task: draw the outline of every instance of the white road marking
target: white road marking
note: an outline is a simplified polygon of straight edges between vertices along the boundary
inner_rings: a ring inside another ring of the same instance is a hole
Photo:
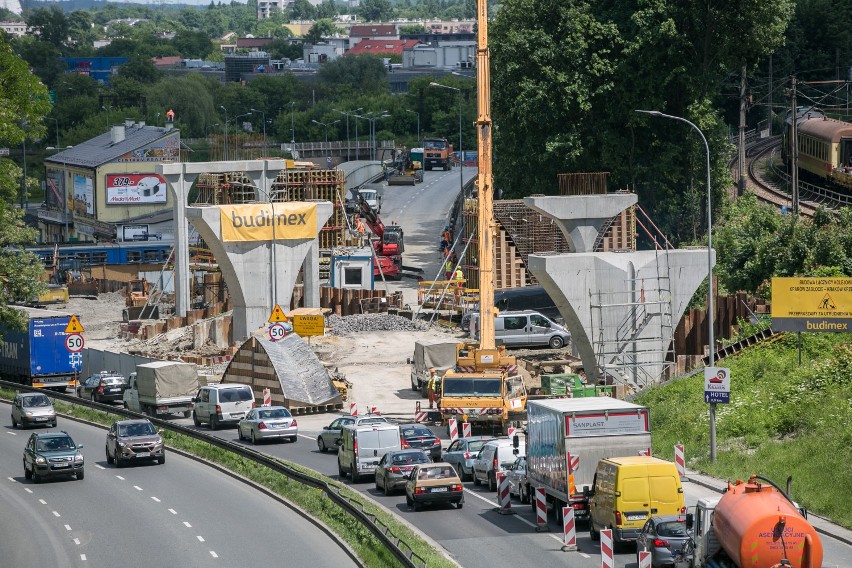
[[[125,478],[119,475],[116,475],[115,477],[122,481],[126,479]]]
[[[198,535],[197,534],[197,539],[201,542],[205,542],[205,540],[202,536]]]
[[[218,558],[218,554],[214,551],[210,550],[212,551],[209,551],[211,556],[214,558]]]
[[[315,440],[316,438],[312,436],[300,434],[298,434],[298,436],[306,439]]]
[[[65,525],[64,526],[67,531],[71,531],[72,530],[70,525],[67,524]]]
[[[81,554],[81,559],[82,561],[86,561],[87,559],[85,554]]]
[[[6,479],[9,479],[12,483],[16,482],[16,481],[13,477],[9,477]]]
[[[151,499],[158,503],[162,501],[158,498],[154,496],[151,496]]]
[[[7,434],[9,434],[14,436],[18,435],[14,432],[8,432],[7,430]]]
[[[591,558],[591,556],[587,554],[582,552],[578,552],[579,555],[587,559],[590,558]]]
[[[144,490],[140,487],[135,485],[133,486],[136,490],[140,491]]]
[[[494,507],[498,507],[497,503],[479,494],[468,489],[465,489],[465,493],[471,495],[480,499],[485,502]],[[515,515],[512,517],[518,520],[533,528],[537,528],[537,525],[518,515]],[[548,533],[548,537],[549,536],[560,542],[563,542],[563,538],[552,533]]]
[[[78,545],[80,544],[80,540],[78,538],[74,538],[73,541],[76,544],[74,545]]]
[[[188,522],[184,521],[183,523],[187,528],[191,528],[193,526]]]
[[[95,464],[95,466],[99,469],[104,470],[107,469],[103,466],[99,464]]]
[[[45,500],[41,499],[39,499],[39,501],[42,505],[46,505],[47,504]]]
[[[34,492],[31,489],[27,488],[25,488],[25,491],[31,494]]]
[[[52,513],[55,517],[59,517],[62,515],[56,511],[52,511]]]
[[[168,509],[169,512],[174,515],[177,515],[177,512],[173,509],[169,508],[171,509]]]

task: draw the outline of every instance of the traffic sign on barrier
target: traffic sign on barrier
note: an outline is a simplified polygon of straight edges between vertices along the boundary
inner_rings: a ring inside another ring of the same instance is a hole
[[[602,529],[600,533],[601,563],[601,568],[614,568],[613,542],[612,537],[612,529]]]
[[[85,343],[83,337],[78,333],[74,333],[66,336],[65,341],[65,345],[67,350],[72,353],[76,353],[81,352],[83,348]]]
[[[567,551],[573,551],[577,550],[577,545],[576,526],[574,512],[573,508],[569,506],[562,507],[563,525],[563,536],[564,542],[562,550]]]

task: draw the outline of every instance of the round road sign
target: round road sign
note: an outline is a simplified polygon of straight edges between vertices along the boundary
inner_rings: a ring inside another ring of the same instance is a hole
[[[81,334],[70,334],[66,336],[65,345],[68,351],[74,353],[82,351],[84,344],[84,340]]]
[[[269,327],[268,332],[269,337],[273,341],[278,341],[282,339],[286,336],[286,330],[284,326],[280,323],[275,323]]]

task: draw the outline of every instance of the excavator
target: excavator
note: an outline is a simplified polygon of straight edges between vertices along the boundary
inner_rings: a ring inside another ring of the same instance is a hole
[[[361,215],[372,232],[377,238],[372,244],[377,262],[374,268],[374,278],[400,279],[402,275],[402,254],[404,250],[404,236],[402,228],[394,223],[386,226],[365,199],[359,193],[358,200],[358,208]]]
[[[507,355],[504,346],[497,346],[495,336],[494,279],[494,242],[497,231],[493,211],[492,126],[490,111],[490,60],[487,33],[487,0],[477,0],[477,131],[479,166],[476,182],[478,201],[478,252],[480,280],[479,289],[480,331],[478,344],[457,344],[456,368],[449,370],[442,377],[439,404],[442,423],[449,425],[449,419],[453,418],[476,426],[506,434],[513,422],[523,419],[526,414],[527,389],[518,373],[515,357]]]

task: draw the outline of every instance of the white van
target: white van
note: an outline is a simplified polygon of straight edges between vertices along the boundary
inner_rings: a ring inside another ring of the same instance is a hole
[[[200,388],[194,401],[193,422],[197,427],[206,422],[212,430],[216,430],[221,424],[236,425],[256,404],[253,392],[249,385],[233,383],[227,383],[204,386]]]
[[[487,483],[490,491],[496,491],[496,472],[505,472],[515,463],[517,457],[525,455],[525,442],[520,439],[518,448],[513,448],[513,440],[508,438],[499,438],[487,442],[480,451],[473,465],[473,483],[478,486],[482,483]]]
[[[347,473],[351,475],[353,482],[357,482],[361,477],[369,476],[372,480],[377,465],[384,455],[390,451],[402,450],[400,427],[389,423],[375,423],[361,426],[348,425],[343,427],[339,443],[338,464],[340,478],[344,477]]]
[[[509,311],[499,313],[495,318],[495,340],[498,345],[504,345],[508,347],[523,347],[543,345],[556,349],[564,347],[570,340],[570,332],[560,325],[538,312],[531,310]],[[471,315],[470,326],[470,337],[478,339],[479,333],[479,312]]]

